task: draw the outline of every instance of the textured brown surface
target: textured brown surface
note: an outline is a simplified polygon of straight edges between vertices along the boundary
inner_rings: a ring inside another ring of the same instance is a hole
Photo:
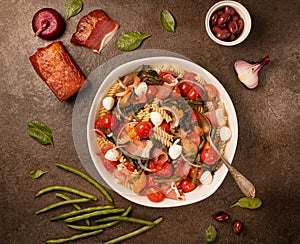
[[[215,1],[100,1],[84,0],[84,9],[79,15],[67,21],[67,30],[61,38],[70,53],[82,70],[87,75],[104,62],[122,53],[115,48],[117,38],[124,32],[135,30],[152,34],[139,49],[163,49],[186,56],[212,73],[223,85],[231,97],[236,109],[239,123],[239,141],[233,164],[254,182],[257,188],[257,194],[264,202],[263,207],[254,211],[228,207],[242,195],[229,174],[219,189],[210,197],[204,201],[187,206],[168,209],[154,209],[136,205],[111,192],[118,207],[133,205],[133,216],[148,219],[154,219],[159,216],[164,216],[164,221],[154,229],[125,243],[204,243],[204,232],[211,222],[218,228],[218,243],[300,243],[299,210],[299,96],[299,52],[300,48],[299,13],[300,5],[298,0],[273,0],[269,1],[247,0],[240,1],[248,8],[252,17],[253,27],[249,37],[240,45],[233,47],[222,47],[212,42],[206,34],[204,24],[205,15],[209,8]],[[31,26],[32,15],[42,7],[52,7],[64,14],[64,1],[3,1],[0,12],[1,18],[1,91],[0,98],[1,117],[0,178],[0,237],[1,243],[45,243],[46,239],[68,236],[74,233],[61,223],[51,223],[49,218],[60,211],[35,216],[34,212],[54,201],[56,197],[51,194],[35,199],[34,195],[40,188],[56,184],[78,187],[92,193],[96,193],[93,187],[76,177],[55,168],[54,163],[59,162],[84,170],[77,156],[72,139],[72,110],[75,102],[75,98],[63,103],[59,102],[49,89],[33,70],[28,58],[40,47],[46,46],[50,42],[33,37]],[[70,39],[80,18],[96,8],[103,8],[109,16],[121,25],[112,43],[105,47],[100,55],[93,53],[88,49],[70,44]],[[266,55],[270,55],[271,61],[260,74],[260,86],[252,91],[247,90],[239,83],[233,70],[233,64],[236,59],[258,60]],[[48,125],[54,133],[55,148],[40,146],[27,135],[26,126],[31,119],[39,119]],[[220,224],[213,222],[211,215],[220,210],[227,211],[233,219],[240,219],[246,226],[241,236],[234,236],[230,224]],[[99,243],[112,237],[136,228],[137,224],[119,224],[98,236],[76,242],[79,243]],[[175,17],[177,22],[176,33],[170,33],[163,30],[159,21],[159,12],[163,9],[168,9]],[[51,171],[39,180],[33,180],[28,177],[28,172],[36,168]]]

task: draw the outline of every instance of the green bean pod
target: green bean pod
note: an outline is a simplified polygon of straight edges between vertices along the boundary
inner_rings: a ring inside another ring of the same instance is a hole
[[[60,193],[56,193],[56,196],[64,200],[71,200],[68,196],[64,196],[66,195]],[[78,204],[74,203],[72,204],[73,206],[76,210],[80,210],[82,209]],[[85,221],[88,226],[90,225],[90,221],[91,220],[87,219]]]
[[[105,244],[113,244],[118,243],[120,242],[128,239],[138,235],[148,230],[149,230],[154,227],[162,221],[164,219],[161,217],[153,221],[154,225],[150,226],[148,225],[140,228],[134,231],[118,237],[113,239],[106,242],[103,243]]]
[[[70,172],[71,172],[81,177],[93,185],[105,196],[108,201],[112,203],[114,202],[112,197],[111,196],[101,184],[100,184],[95,180],[89,176],[82,172],[69,166],[67,166],[62,164],[56,163],[55,165],[58,167]]]
[[[130,217],[116,216],[111,216],[109,217],[108,217],[96,220],[96,222],[107,222],[116,220],[120,221],[124,221],[137,223],[139,224],[152,226],[155,225],[152,221],[149,221],[142,219]]]
[[[53,191],[63,191],[73,193],[80,196],[97,201],[97,197],[94,196],[85,192],[69,187],[63,186],[51,186],[46,188],[45,188],[39,191],[35,196],[36,197],[38,197],[43,194]]]
[[[69,223],[77,221],[88,218],[95,217],[95,216],[111,214],[123,212],[126,210],[122,208],[117,208],[115,209],[110,209],[95,211],[94,212],[81,215],[73,217],[68,218],[64,220],[64,222]]]
[[[110,227],[120,222],[121,221],[113,221],[111,222],[99,225],[91,226],[84,226],[74,225],[68,224],[67,226],[72,229],[83,231],[92,231],[96,230],[105,229]],[[124,217],[126,217],[130,212],[132,208],[130,205],[126,210],[121,216]]]
[[[80,198],[82,199],[75,199],[67,200],[55,203],[47,206],[35,212],[36,216],[37,215],[41,213],[43,213],[52,209],[62,206],[75,203],[81,203],[89,201],[91,199],[84,198]]]
[[[96,235],[102,232],[104,230],[98,230],[96,231],[90,232],[79,234],[66,238],[57,239],[49,240],[46,241],[47,244],[55,244],[62,243],[70,241],[72,241],[80,239],[91,236]]]
[[[85,213],[87,213],[99,210],[112,209],[115,207],[113,206],[97,206],[95,207],[91,207],[78,210],[75,210],[70,212],[64,213],[60,215],[53,217],[50,220],[52,221],[59,220],[71,217],[77,215]]]

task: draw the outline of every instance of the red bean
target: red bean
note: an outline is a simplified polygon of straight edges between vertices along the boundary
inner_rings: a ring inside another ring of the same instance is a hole
[[[244,22],[242,18],[240,18],[237,22],[238,28],[236,32],[237,33],[241,33],[244,27]]]
[[[215,214],[213,216],[214,219],[219,222],[223,222],[221,223],[228,221],[229,217],[230,218],[229,214],[226,213],[222,211],[218,212]]]
[[[226,6],[225,9],[225,13],[229,14],[230,15],[234,15],[235,14],[235,10],[231,7],[230,6]]]
[[[216,26],[215,25],[212,29],[212,30],[215,34],[221,30],[220,27]]]
[[[210,22],[211,26],[213,26],[217,25],[217,23],[219,16],[217,13],[214,13],[211,18],[211,24]]]
[[[238,29],[238,25],[237,25],[236,21],[233,20],[228,23],[228,28],[231,33],[235,33]]]
[[[225,13],[221,15],[220,16],[218,20],[218,25],[222,25],[227,23],[230,19],[231,16],[229,14]]]
[[[216,33],[216,37],[221,40],[225,40],[230,36],[230,32],[226,29],[222,29]]]
[[[237,235],[239,235],[241,233],[243,226],[242,222],[240,221],[235,221],[233,225],[233,232]]]
[[[236,37],[235,33],[231,33],[228,39],[228,41],[232,41],[235,40]]]

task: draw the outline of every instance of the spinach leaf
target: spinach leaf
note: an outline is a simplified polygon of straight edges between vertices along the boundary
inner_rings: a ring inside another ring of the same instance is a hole
[[[251,209],[255,209],[259,208],[262,204],[262,200],[258,198],[251,198],[247,197],[244,197],[240,198],[237,202],[230,206],[230,207],[234,207],[237,206],[242,208]]]
[[[44,174],[48,172],[49,171],[36,170],[34,170],[30,172],[29,171],[29,175],[32,179],[36,179],[40,177]]]
[[[125,33],[118,39],[117,44],[117,48],[122,51],[131,51],[139,47],[144,39],[145,39],[151,36],[150,34],[145,34],[137,31],[133,31],[131,32],[127,32]]]
[[[33,120],[29,122],[27,126],[27,131],[30,136],[41,144],[44,145],[51,144],[53,147],[54,145],[52,136],[52,132],[51,130],[48,126],[41,122],[37,120]]]
[[[66,0],[65,5],[66,18],[69,19],[74,16],[78,14],[82,9],[83,4],[82,0]]]
[[[214,226],[212,225],[211,225],[206,229],[205,234],[205,239],[207,243],[211,243],[215,242],[215,241],[217,237],[217,232]]]
[[[175,32],[175,21],[171,13],[167,10],[162,10],[164,11],[161,11],[160,15],[160,19],[162,26],[163,24],[164,29],[168,31],[169,32]]]

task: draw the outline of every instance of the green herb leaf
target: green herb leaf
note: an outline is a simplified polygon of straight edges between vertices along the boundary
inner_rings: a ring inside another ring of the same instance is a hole
[[[205,239],[207,243],[212,243],[216,240],[217,236],[217,232],[214,226],[212,225],[211,225],[206,229],[205,234]]]
[[[30,172],[29,171],[29,175],[32,179],[36,179],[40,177],[44,174],[48,172],[49,171],[36,170],[34,170]]]
[[[162,10],[164,11],[161,11],[160,15],[160,19],[162,26],[163,24],[164,29],[170,32],[175,32],[175,21],[171,13],[167,10]]]
[[[243,198],[241,198],[235,203],[231,206],[229,207],[233,207],[237,206],[242,208],[251,209],[255,209],[259,208],[262,204],[262,203],[261,199],[257,198],[241,197]]]
[[[83,4],[82,0],[66,0],[65,5],[66,18],[69,19],[74,16],[78,14],[82,9]]]
[[[27,131],[31,137],[43,145],[52,144],[50,145],[54,146],[52,136],[52,132],[50,128],[41,122],[36,120],[33,120],[29,122],[27,126]]]
[[[144,34],[140,32],[136,31],[131,31],[133,32],[128,32],[123,34],[119,39],[117,42],[117,48],[122,51],[131,51],[139,47],[144,39],[145,39],[151,36],[150,34]]]

